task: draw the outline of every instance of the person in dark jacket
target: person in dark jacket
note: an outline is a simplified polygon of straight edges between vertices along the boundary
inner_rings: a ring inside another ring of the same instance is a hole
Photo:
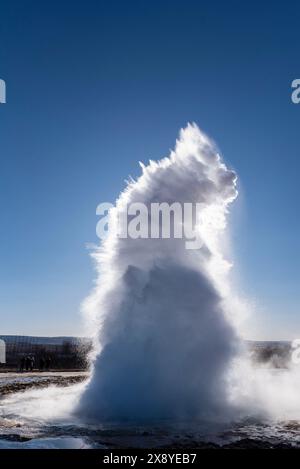
[[[31,357],[27,356],[25,358],[25,367],[26,371],[29,371],[30,367],[30,358]]]
[[[48,356],[47,355],[45,362],[45,366],[47,371],[51,370],[50,369],[51,363],[51,358]]]
[[[45,365],[45,360],[43,356],[40,358],[39,365],[39,369],[40,371],[44,371]]]
[[[25,358],[24,354],[21,358],[20,363],[20,371],[23,372],[24,372],[25,366]]]
[[[35,360],[34,356],[32,355],[30,358],[30,371],[33,371],[34,370]]]

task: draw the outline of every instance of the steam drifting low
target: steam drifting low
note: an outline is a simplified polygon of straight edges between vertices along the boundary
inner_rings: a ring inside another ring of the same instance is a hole
[[[237,196],[235,173],[225,166],[214,143],[194,125],[189,124],[181,133],[170,156],[157,162],[150,161],[147,166],[141,164],[142,174],[137,181],[130,181],[110,213],[111,225],[116,227],[117,220],[129,204],[136,202],[149,206],[155,202],[200,203],[202,208],[201,221],[197,227],[202,240],[201,247],[195,251],[186,249],[185,239],[120,239],[116,229],[111,229],[107,238],[93,254],[98,272],[97,284],[84,306],[86,316],[96,331],[97,352],[94,358],[92,378],[81,397],[77,413],[85,418],[94,420],[163,419],[213,419],[227,415],[230,411],[227,376],[239,346],[239,341],[234,324],[235,313],[232,309],[233,294],[228,281],[230,265],[223,257],[222,250],[228,208]]]

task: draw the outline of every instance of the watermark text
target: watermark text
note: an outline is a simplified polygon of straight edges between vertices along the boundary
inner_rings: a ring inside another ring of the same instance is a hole
[[[5,104],[6,102],[6,84],[4,80],[2,79],[0,79],[0,104]]]
[[[102,240],[106,238],[111,230],[114,230],[114,234],[118,237],[123,239],[127,238],[136,239],[184,239],[186,249],[197,249],[201,248],[203,244],[201,236],[201,226],[203,222],[204,207],[202,203],[183,203],[175,202],[171,204],[164,202],[154,202],[147,205],[143,203],[135,202],[123,207],[122,210],[116,210],[113,204],[107,202],[99,204],[96,210],[96,214],[101,217],[97,224],[96,231],[98,237]]]

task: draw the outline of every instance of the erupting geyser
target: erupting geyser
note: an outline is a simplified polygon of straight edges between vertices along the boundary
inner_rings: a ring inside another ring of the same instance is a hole
[[[111,212],[112,226],[132,202],[144,203],[147,207],[154,202],[202,204],[201,224],[197,225],[202,242],[200,248],[190,250],[186,248],[186,239],[123,239],[117,236],[117,229],[111,229],[107,238],[93,255],[96,260],[98,271],[97,285],[83,307],[90,321],[96,321],[98,350],[94,360],[92,377],[81,398],[77,412],[85,418],[98,420],[159,419],[213,419],[224,416],[229,411],[227,380],[228,371],[237,352],[239,341],[234,324],[234,312],[230,306],[233,294],[229,287],[228,274],[231,265],[222,256],[222,240],[226,225],[226,217],[229,205],[237,196],[235,173],[227,168],[221,159],[214,144],[194,125],[189,124],[181,133],[174,150],[169,157],[142,167],[142,176],[136,181],[131,181],[120,196]]]

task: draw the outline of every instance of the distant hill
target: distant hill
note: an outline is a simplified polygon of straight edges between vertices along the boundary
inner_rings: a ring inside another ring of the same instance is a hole
[[[48,345],[61,346],[67,342],[74,345],[86,344],[90,342],[90,339],[83,337],[66,336],[50,337],[29,336],[13,335],[0,335],[0,339],[5,341],[6,344],[10,344],[25,343],[37,345],[43,345],[47,346]]]
[[[43,357],[48,357],[51,361],[51,368],[82,369],[86,367],[88,354],[92,347],[92,343],[91,339],[71,336],[49,337],[24,336],[18,335],[0,335],[0,339],[5,342],[6,364],[12,367],[19,367],[24,356],[34,356],[36,367]]]

